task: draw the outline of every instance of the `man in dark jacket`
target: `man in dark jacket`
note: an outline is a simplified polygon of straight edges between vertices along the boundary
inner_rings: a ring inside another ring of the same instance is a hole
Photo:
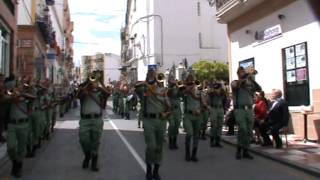
[[[279,132],[280,129],[288,125],[289,117],[288,103],[282,98],[282,94],[281,90],[277,89],[273,89],[272,92],[272,97],[271,95],[272,101],[273,101],[270,109],[269,112],[267,123],[268,125],[274,140],[276,144],[276,148],[282,148],[282,140],[280,139]],[[271,142],[266,132],[267,131],[263,131],[263,135],[267,140],[267,142]]]

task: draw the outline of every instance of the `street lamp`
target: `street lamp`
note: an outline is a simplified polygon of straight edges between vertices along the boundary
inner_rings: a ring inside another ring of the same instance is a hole
[[[159,18],[160,22],[160,27],[161,41],[160,39],[161,45],[161,64],[162,66],[164,62],[164,58],[163,41],[164,37],[163,36],[163,20],[161,15],[154,14],[148,15],[147,16],[141,17],[134,22],[131,26],[130,33],[131,35],[133,27],[141,21],[145,19],[147,19],[147,22],[149,22],[149,18],[151,17],[155,17]],[[148,42],[148,47],[147,53],[148,59],[148,64],[150,64],[150,45]],[[149,43],[150,42],[150,38],[148,35],[148,41]],[[149,34],[149,27],[147,30],[147,34]]]

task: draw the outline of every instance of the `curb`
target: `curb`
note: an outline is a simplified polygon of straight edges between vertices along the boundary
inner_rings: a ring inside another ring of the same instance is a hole
[[[263,152],[250,148],[249,147],[249,151],[257,155],[259,155],[263,157],[285,165],[289,166],[307,173],[315,176],[320,177],[320,173],[318,170],[311,168],[313,167],[308,167],[298,164],[297,163],[282,159],[283,158],[278,158],[267,153]],[[222,138],[222,141],[225,143],[233,146],[236,147],[236,144]]]

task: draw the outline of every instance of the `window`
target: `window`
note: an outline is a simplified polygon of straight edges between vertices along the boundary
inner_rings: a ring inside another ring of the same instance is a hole
[[[202,48],[202,33],[199,33],[198,36],[199,44],[199,48]]]
[[[242,66],[245,70],[246,68],[246,70],[250,68],[254,68],[255,66],[254,62],[254,58],[249,58],[251,59],[247,59],[239,62],[239,67]]]
[[[309,83],[308,70],[307,42],[302,43],[298,44],[282,49],[283,60],[283,64],[284,90],[285,94],[284,95],[290,106],[294,106],[309,105],[310,103]]]
[[[9,52],[10,54],[9,45],[9,40],[10,34],[4,29],[0,27],[0,73],[7,75],[9,74]]]
[[[201,16],[201,6],[200,2],[197,2],[197,12],[198,16]]]

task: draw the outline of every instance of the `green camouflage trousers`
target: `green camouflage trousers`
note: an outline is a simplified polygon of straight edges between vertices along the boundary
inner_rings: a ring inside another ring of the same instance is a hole
[[[242,109],[235,109],[234,111],[235,115],[235,119],[238,124],[239,128],[239,129],[237,137],[237,141],[238,145],[244,148],[248,148],[250,144],[250,139],[252,132],[254,119],[254,115],[252,109],[246,109],[248,110]]]
[[[79,138],[82,149],[84,153],[84,154],[89,153],[90,153],[93,155],[97,155],[100,143],[100,139],[102,134],[104,121],[103,123],[103,121],[102,118],[89,119],[81,118],[80,122],[79,123],[80,126],[79,131]]]
[[[193,138],[193,148],[198,147],[199,137],[200,127],[202,122],[199,116],[193,115],[194,114],[185,113],[184,123],[183,124],[186,131],[186,138],[187,140]]]
[[[27,122],[18,124],[13,124],[9,123],[8,125],[7,138],[7,151],[9,156],[11,160],[19,161],[21,162],[25,156],[26,154],[27,143],[29,130],[29,123]]]
[[[165,132],[166,132],[166,120],[153,118],[148,118],[150,119],[143,119],[144,129],[144,135],[146,146],[145,156],[146,158],[146,162],[152,164],[160,164],[162,159],[163,144]]]
[[[51,126],[53,122],[52,123],[53,119],[53,109],[51,108],[47,110],[46,113],[46,120],[45,133],[49,133],[50,131]]]
[[[222,128],[224,116],[224,112],[223,108],[210,108],[210,118],[211,126],[210,137],[214,138],[219,137],[221,136],[222,132]]]
[[[170,117],[169,122],[168,133],[169,137],[176,137],[179,133],[179,129],[182,117],[182,114],[180,109],[175,109],[172,113]]]
[[[205,131],[207,129],[207,125],[209,117],[209,110],[204,110],[206,111],[202,112],[201,116],[202,120],[201,126],[201,130]]]

